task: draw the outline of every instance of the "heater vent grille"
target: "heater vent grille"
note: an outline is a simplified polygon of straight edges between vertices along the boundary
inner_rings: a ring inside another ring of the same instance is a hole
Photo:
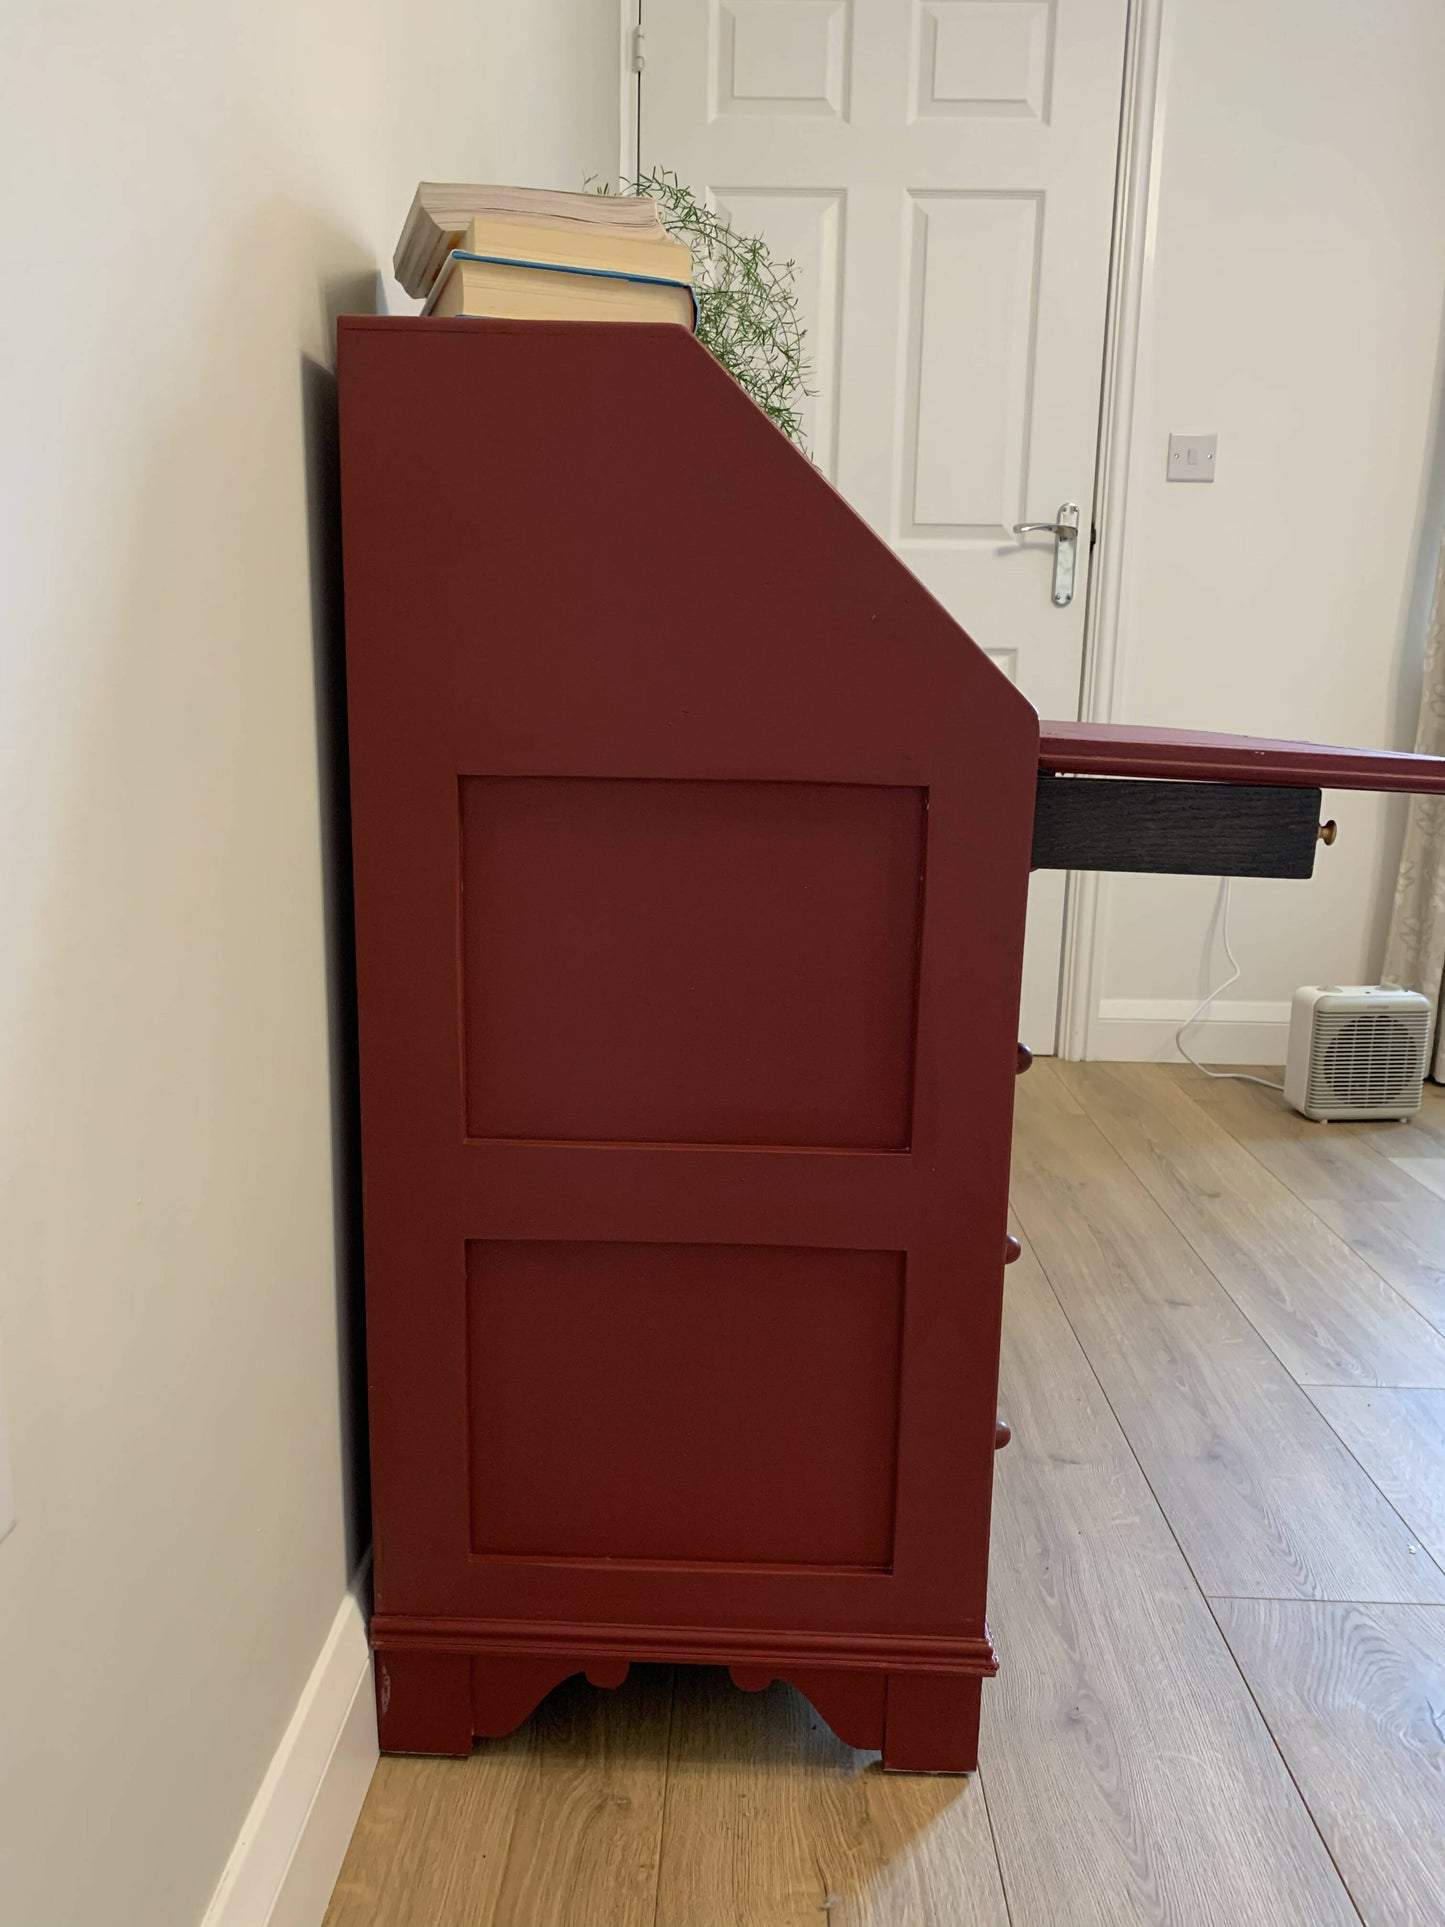
[[[1418,1010],[1364,1012],[1345,1010],[1317,1010],[1314,1017],[1306,1097],[1310,1109],[1341,1115],[1397,1106],[1403,1111],[1418,1109],[1426,1065],[1430,1015],[1426,1007]]]

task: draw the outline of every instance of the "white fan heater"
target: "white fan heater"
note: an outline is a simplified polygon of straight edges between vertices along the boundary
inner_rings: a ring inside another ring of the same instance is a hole
[[[1309,986],[1298,989],[1293,998],[1284,1091],[1288,1103],[1313,1120],[1405,1118],[1419,1110],[1428,1060],[1431,1006],[1419,993],[1378,986]]]

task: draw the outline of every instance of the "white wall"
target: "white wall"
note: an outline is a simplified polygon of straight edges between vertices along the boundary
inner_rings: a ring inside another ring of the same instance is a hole
[[[1425,0],[1166,0],[1124,574],[1119,720],[1395,747],[1411,745],[1423,621],[1416,585],[1445,518],[1435,441],[1445,281],[1445,5]],[[1374,980],[1380,966],[1401,805],[1332,795],[1341,838],[1309,883],[1238,882],[1233,930],[1245,975],[1221,1007],[1220,1034],[1194,1033],[1192,1049],[1225,1058],[1281,1061],[1283,1002],[1301,982]],[[1105,1057],[1156,1055],[1199,994],[1214,887],[1208,880],[1119,878],[1106,881],[1088,1054]],[[1219,433],[1218,481],[1198,488],[1164,481],[1169,430]],[[1216,949],[1211,984],[1224,974]]]
[[[329,433],[331,316],[390,298],[377,278],[419,175],[574,184],[617,163],[616,10],[575,0],[140,0],[10,0],[0,16],[0,216],[9,279],[0,326],[4,453],[0,505],[0,1309],[19,1525],[0,1545],[0,1919],[9,1927],[162,1927],[198,1921],[343,1595],[365,1516],[347,1464],[354,1348],[346,1188],[333,1178],[334,1096],[327,938],[335,819],[325,781],[336,700]]]

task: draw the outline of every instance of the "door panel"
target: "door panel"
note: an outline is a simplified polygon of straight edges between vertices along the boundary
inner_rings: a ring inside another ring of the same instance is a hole
[[[1053,520],[1061,502],[1079,503],[1087,539],[1095,457],[1127,0],[646,0],[647,62],[639,91],[642,165],[669,168],[796,263],[814,373],[806,426],[817,463],[1046,717],[1077,716],[1088,556],[1081,556],[1072,604],[1052,606],[1052,540],[1012,535],[1016,522]],[[1049,873],[1033,881],[1023,1027],[1037,1049],[1053,1048],[1065,878]]]
[[[893,521],[901,539],[943,541],[992,536],[1025,514],[1023,493],[1041,204],[1037,194],[986,194],[941,191],[909,194],[905,215],[907,231],[905,362],[907,377],[903,406],[903,443]]]
[[[1046,121],[1049,113],[1049,85],[1053,47],[1053,7],[1050,0],[926,0],[917,9],[913,100],[915,113],[953,117],[985,115]]]

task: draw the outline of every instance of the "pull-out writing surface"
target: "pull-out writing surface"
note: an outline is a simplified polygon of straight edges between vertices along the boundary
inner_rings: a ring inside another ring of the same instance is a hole
[[[984,1607],[1016,1015],[1038,743],[1030,706],[682,329],[359,319],[341,324],[340,370],[377,1602],[383,1744],[451,1751],[522,1716],[557,1677],[661,1657],[728,1662],[748,1685],[781,1673],[808,1690],[841,1731],[901,1764],[971,1765],[980,1677],[993,1667]]]
[[[1138,726],[1044,722],[1041,727],[1033,857],[1035,868],[1306,878],[1313,874],[1318,836],[1333,841],[1334,827],[1318,823],[1323,786],[1345,790],[1445,793],[1445,759],[1417,754]]]
[[[1362,790],[1374,792],[1445,793],[1445,759],[1412,753],[1133,725],[1051,722],[1041,724],[1040,768],[1048,773]]]

